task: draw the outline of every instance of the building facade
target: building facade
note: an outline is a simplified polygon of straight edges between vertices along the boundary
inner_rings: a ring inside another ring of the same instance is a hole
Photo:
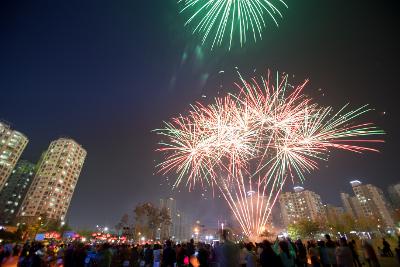
[[[371,218],[376,219],[378,224],[378,228],[394,228],[394,221],[391,215],[390,206],[384,195],[383,191],[379,188],[373,185],[369,184],[362,184],[359,180],[355,180],[350,182],[356,198],[358,203],[358,207],[359,211],[354,212],[366,218]]]
[[[323,206],[320,195],[308,190],[304,190],[303,187],[298,186],[294,188],[294,192],[286,192],[281,194],[279,198],[283,223],[286,228],[289,225],[297,222],[301,220],[308,220],[315,221],[324,218],[325,212],[324,206]]]
[[[63,221],[67,213],[73,193],[82,169],[87,152],[84,148],[73,140],[66,138],[61,138],[52,142],[42,158],[37,172],[19,211],[18,215],[22,221],[27,220],[41,216],[45,216],[50,219]]]
[[[10,126],[0,121],[0,191],[1,191],[15,166],[17,162],[25,148],[28,142],[28,138],[23,134],[10,128]]]
[[[324,205],[326,217],[327,222],[335,222],[339,219],[341,218],[341,217],[344,213],[345,212],[343,207],[340,207],[334,206],[330,204],[326,204]]]
[[[16,215],[19,209],[33,179],[35,174],[36,165],[28,161],[20,160],[15,167],[0,193],[0,224],[4,224],[6,225],[14,223]]]
[[[359,203],[357,198],[346,193],[341,193],[340,196],[344,207],[344,211],[355,219],[359,218],[362,216],[363,216],[360,204]]]

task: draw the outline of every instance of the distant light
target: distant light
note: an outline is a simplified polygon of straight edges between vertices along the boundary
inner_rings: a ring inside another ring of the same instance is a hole
[[[295,192],[299,192],[304,191],[304,187],[300,186],[296,186],[293,188]]]
[[[353,180],[349,182],[351,183],[350,184],[354,187],[354,186],[358,186],[362,184],[362,182],[358,180]]]

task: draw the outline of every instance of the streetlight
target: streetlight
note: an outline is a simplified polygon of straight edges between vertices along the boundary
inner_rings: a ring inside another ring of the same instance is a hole
[[[197,241],[198,241],[199,230],[196,226],[194,229],[194,233]]]

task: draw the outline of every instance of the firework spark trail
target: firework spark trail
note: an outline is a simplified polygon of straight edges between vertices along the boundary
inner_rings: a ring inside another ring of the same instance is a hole
[[[165,123],[164,128],[155,131],[167,139],[161,142],[158,150],[165,153],[165,160],[157,166],[162,173],[176,172],[177,176],[174,186],[178,186],[185,180],[190,189],[198,183],[217,187],[226,200],[246,235],[253,236],[260,233],[267,223],[274,205],[285,181],[290,178],[294,184],[296,178],[303,182],[306,174],[318,168],[318,161],[327,159],[331,149],[338,149],[361,153],[365,151],[379,151],[368,144],[384,142],[378,139],[371,139],[370,136],[384,134],[384,132],[370,123],[353,123],[356,119],[370,110],[366,105],[354,110],[347,111],[348,104],[334,114],[332,107],[320,107],[302,92],[307,82],[289,88],[286,74],[273,80],[269,74],[259,83],[254,79],[249,82],[240,77],[242,82],[239,86],[239,93],[216,98],[214,103],[206,106],[199,103],[194,104],[186,116],[180,116]],[[253,184],[257,186],[257,200],[247,193],[253,191]]]
[[[185,26],[193,24],[193,33],[203,35],[201,37],[203,44],[209,39],[211,40],[211,50],[215,46],[222,46],[224,41],[228,40],[228,48],[230,49],[234,40],[239,40],[240,46],[247,42],[247,36],[252,35],[254,42],[262,38],[262,33],[267,25],[265,17],[271,18],[275,25],[278,27],[277,17],[283,18],[282,14],[279,9],[282,7],[287,8],[285,2],[281,0],[188,0],[178,0],[178,4],[183,6],[180,12],[188,15]]]

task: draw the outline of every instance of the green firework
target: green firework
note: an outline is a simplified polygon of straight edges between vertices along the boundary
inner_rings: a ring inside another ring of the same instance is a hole
[[[230,50],[232,43],[237,40],[242,47],[249,39],[253,39],[255,43],[258,39],[262,39],[262,33],[267,24],[267,19],[278,26],[277,18],[282,18],[282,14],[279,9],[283,7],[288,8],[283,0],[177,0],[183,7],[180,12],[186,14],[188,18],[185,23],[185,26],[189,25],[193,25],[193,33],[201,36],[203,45],[207,41],[211,41],[211,49],[215,46],[222,46],[226,41]]]

